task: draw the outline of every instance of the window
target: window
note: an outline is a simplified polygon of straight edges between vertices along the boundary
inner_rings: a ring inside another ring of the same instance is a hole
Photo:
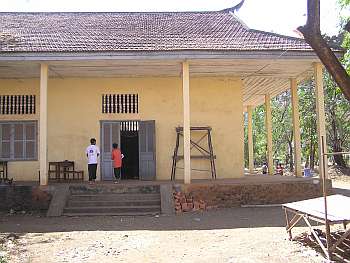
[[[35,114],[36,108],[36,96],[34,95],[1,95],[0,98],[0,113],[1,115],[28,114]]]
[[[0,122],[0,159],[5,160],[37,160],[37,121],[11,121],[9,122]]]
[[[106,94],[102,95],[102,113],[134,113],[138,113],[138,105],[139,101],[138,94]]]

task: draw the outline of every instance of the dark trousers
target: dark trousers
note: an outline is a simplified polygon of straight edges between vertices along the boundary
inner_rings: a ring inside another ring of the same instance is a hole
[[[89,182],[90,181],[95,180],[96,178],[96,176],[97,164],[88,164]]]
[[[117,167],[119,168],[114,168],[114,175],[116,179],[116,180],[120,180],[121,178],[121,167]]]

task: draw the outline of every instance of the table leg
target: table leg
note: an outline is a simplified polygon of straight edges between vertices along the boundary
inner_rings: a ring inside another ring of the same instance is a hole
[[[347,225],[348,222],[347,221],[343,221],[343,226],[345,231],[347,227]]]
[[[319,245],[327,258],[330,259],[329,256],[329,252],[327,248],[328,247],[325,247],[317,234],[310,223],[307,217],[307,216],[304,215],[303,218],[306,224],[308,225],[309,229],[313,235]]]
[[[330,232],[330,225],[328,221],[326,224],[326,237],[327,245],[328,259],[331,260],[332,260],[332,252],[331,247],[332,249],[332,244]]]
[[[290,223],[288,215],[287,209],[284,209],[285,213],[286,223],[287,226],[286,226],[288,234],[289,234],[289,240],[292,240],[292,234],[290,226]]]

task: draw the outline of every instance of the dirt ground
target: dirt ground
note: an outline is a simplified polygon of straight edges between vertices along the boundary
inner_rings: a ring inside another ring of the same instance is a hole
[[[10,257],[8,262],[46,262],[50,263],[67,262],[172,262],[228,262],[232,263],[241,262],[284,262],[323,262],[322,257],[312,250],[288,240],[284,227],[284,219],[281,208],[240,208],[211,211],[203,213],[174,216],[146,217],[99,217],[71,218],[67,217],[53,218],[19,215],[1,217],[0,231],[4,237],[10,233],[16,233],[5,244]],[[294,232],[299,233],[307,229],[300,227]]]
[[[4,214],[0,215],[0,237],[2,241],[0,245],[0,263],[8,262],[15,263],[19,262],[50,263],[71,262],[75,263],[88,262],[168,262],[208,262],[212,263],[219,262],[235,263],[288,262],[318,263],[325,262],[322,256],[312,249],[288,240],[285,230],[284,214],[280,207],[269,207],[265,208],[238,208],[214,210],[201,213],[193,213],[170,216],[134,217],[71,217],[49,218],[38,215],[14,215]],[[350,181],[335,181],[336,190],[349,195],[350,191]],[[299,226],[294,231],[294,235],[307,231],[304,226]]]

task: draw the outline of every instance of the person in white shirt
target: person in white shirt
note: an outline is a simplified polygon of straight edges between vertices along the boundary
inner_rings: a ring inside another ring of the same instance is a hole
[[[96,145],[96,140],[95,138],[91,138],[90,141],[91,145],[87,147],[86,151],[86,155],[88,159],[88,166],[89,180],[89,184],[91,184],[94,182],[95,182],[96,177],[96,173],[97,169],[98,158],[100,154],[100,150],[99,149]]]

